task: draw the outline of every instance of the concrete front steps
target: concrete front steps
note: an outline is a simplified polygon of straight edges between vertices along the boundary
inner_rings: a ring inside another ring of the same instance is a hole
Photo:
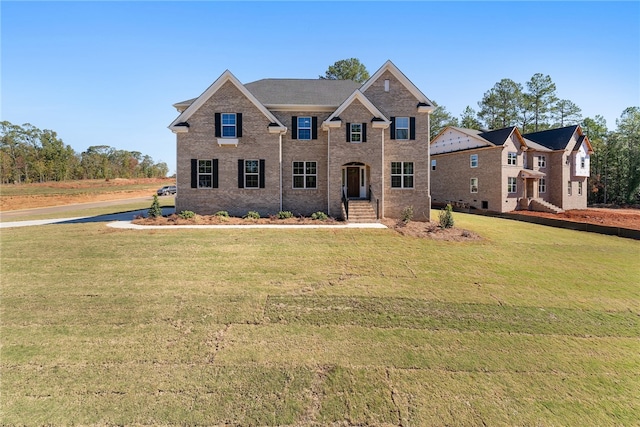
[[[348,222],[353,223],[375,223],[379,221],[376,217],[376,213],[372,206],[370,202],[366,200],[349,200],[348,204],[349,208],[349,213]],[[346,217],[346,213],[343,206],[342,208],[343,212],[343,217]]]
[[[551,213],[562,213],[565,211],[559,207],[541,199],[531,199],[529,205],[529,210]]]

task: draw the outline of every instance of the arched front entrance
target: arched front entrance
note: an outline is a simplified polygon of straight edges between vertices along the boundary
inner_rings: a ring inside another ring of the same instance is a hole
[[[353,162],[342,165],[342,188],[348,199],[363,199],[367,198],[368,168],[364,163],[356,162]]]

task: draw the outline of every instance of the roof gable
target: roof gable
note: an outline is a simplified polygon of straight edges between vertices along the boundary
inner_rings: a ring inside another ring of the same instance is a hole
[[[418,105],[424,108],[430,112],[435,109],[434,104],[396,67],[396,66],[388,59],[383,66],[379,69],[364,83],[360,89],[361,92],[364,93],[387,71],[394,75],[398,80],[418,101]]]
[[[430,143],[431,149],[431,153],[435,155],[481,148],[495,147],[495,145],[486,139],[479,136],[481,132],[473,129],[462,128],[451,126],[446,126]]]
[[[515,133],[518,140],[520,141],[521,145],[526,145],[520,133],[516,127],[508,127],[506,128],[483,132],[480,133],[479,136],[491,142],[492,144],[502,146],[510,138],[513,133]]]
[[[181,113],[168,127],[174,132],[183,132],[189,118],[227,82],[230,82],[265,115],[270,122],[275,124],[279,127],[281,131],[286,131],[286,127],[250,92],[247,89],[228,69],[223,74],[184,110]]]
[[[322,123],[325,127],[329,125],[329,123],[338,119],[340,114],[344,111],[357,99],[374,117],[378,123],[388,126],[391,122],[360,90],[356,90]]]
[[[579,130],[579,134],[582,135],[582,132],[578,125],[571,126],[530,133],[523,135],[526,139],[531,140],[539,144],[552,150],[566,150],[574,134]],[[575,147],[569,147],[573,149]]]
[[[490,131],[483,131],[472,129],[451,126],[447,126],[431,141],[432,149],[432,153],[437,154],[448,153],[458,151],[463,151],[471,149],[493,147],[502,147],[514,134],[522,147],[527,147],[526,143],[519,131],[517,127],[511,127]],[[457,134],[466,137],[466,139],[457,137],[455,142],[452,140],[447,140],[445,136],[448,133],[456,133],[449,138],[453,138]]]

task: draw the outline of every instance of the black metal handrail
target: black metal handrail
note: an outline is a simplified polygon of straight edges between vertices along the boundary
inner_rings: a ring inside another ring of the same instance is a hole
[[[342,197],[341,197],[343,205],[344,205],[346,220],[348,220],[349,216],[348,200],[345,189],[346,188],[342,187]]]

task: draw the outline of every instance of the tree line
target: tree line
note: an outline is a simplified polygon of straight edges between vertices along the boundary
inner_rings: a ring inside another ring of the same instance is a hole
[[[86,151],[78,153],[62,141],[54,131],[46,129],[42,130],[30,124],[16,125],[3,120],[0,124],[0,179],[3,184],[74,180],[86,179],[139,178],[148,178],[165,177],[169,171],[167,164],[163,162],[155,163],[152,158],[137,151],[120,150],[106,145],[90,146]]]

